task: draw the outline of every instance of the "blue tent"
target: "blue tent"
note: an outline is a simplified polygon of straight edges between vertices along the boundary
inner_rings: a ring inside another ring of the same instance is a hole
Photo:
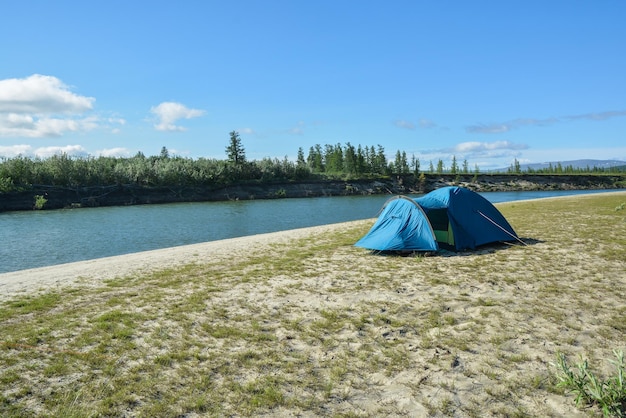
[[[386,202],[377,220],[368,233],[355,244],[357,246],[380,251],[395,250],[436,251],[438,247],[433,230],[422,208],[412,199],[402,196],[397,196]]]
[[[365,236],[354,245],[378,251],[393,250],[406,250],[429,251],[438,249],[440,245],[458,250],[471,249],[488,243],[518,239],[516,233],[501,213],[486,199],[476,193],[462,187],[443,187],[414,200],[404,197],[388,201],[375,224]]]

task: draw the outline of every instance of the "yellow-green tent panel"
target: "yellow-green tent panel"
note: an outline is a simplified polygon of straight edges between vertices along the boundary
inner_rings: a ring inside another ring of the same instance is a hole
[[[449,222],[447,230],[440,230],[434,229],[435,236],[437,242],[447,244],[453,246],[454,246],[454,235],[452,230],[452,226]]]

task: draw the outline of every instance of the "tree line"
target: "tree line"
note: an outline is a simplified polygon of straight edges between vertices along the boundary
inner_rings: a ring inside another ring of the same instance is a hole
[[[182,187],[200,186],[221,187],[246,182],[267,183],[281,181],[297,181],[327,179],[363,179],[397,175],[429,173],[438,174],[467,174],[480,172],[477,165],[471,170],[466,159],[459,164],[453,155],[450,167],[446,167],[441,159],[435,163],[429,161],[428,167],[422,167],[420,160],[413,155],[409,158],[405,151],[397,151],[393,160],[388,161],[383,145],[367,146],[337,143],[311,146],[306,154],[302,147],[298,148],[296,160],[269,158],[249,161],[246,157],[245,148],[237,131],[232,131],[225,150],[226,160],[203,158],[194,159],[170,155],[166,147],[162,147],[160,155],[146,156],[139,151],[134,157],[72,157],[66,154],[55,155],[44,159],[21,156],[0,159],[0,193],[27,190],[33,186],[42,185],[72,188],[119,185],[134,185],[148,187]],[[584,170],[558,166],[531,172],[540,174],[599,172],[603,169],[591,168]],[[516,159],[507,172],[514,174],[523,173]]]

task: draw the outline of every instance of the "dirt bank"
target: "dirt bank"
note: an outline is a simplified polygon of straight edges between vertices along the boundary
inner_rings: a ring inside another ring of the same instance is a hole
[[[94,187],[80,187],[72,188],[53,186],[35,185],[30,190],[0,195],[0,212],[9,211],[32,210],[34,206],[35,196],[43,196],[46,200],[43,209],[50,209],[166,203],[287,198],[356,195],[424,193],[447,185],[460,185],[477,191],[554,190],[597,189],[609,189],[626,187],[626,175],[535,175],[525,174],[519,175],[485,174],[477,175],[425,174],[422,178],[410,175],[370,180],[342,181],[311,181],[295,183],[291,182],[266,184],[251,183],[219,188],[211,185],[190,187],[184,186],[158,187],[147,187],[135,185],[118,185]]]

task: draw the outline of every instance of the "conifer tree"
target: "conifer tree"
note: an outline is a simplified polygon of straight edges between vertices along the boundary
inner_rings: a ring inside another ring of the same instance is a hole
[[[226,148],[227,157],[229,162],[236,165],[240,165],[244,164],[246,160],[244,147],[237,131],[231,131],[230,134],[230,140],[229,144]]]

